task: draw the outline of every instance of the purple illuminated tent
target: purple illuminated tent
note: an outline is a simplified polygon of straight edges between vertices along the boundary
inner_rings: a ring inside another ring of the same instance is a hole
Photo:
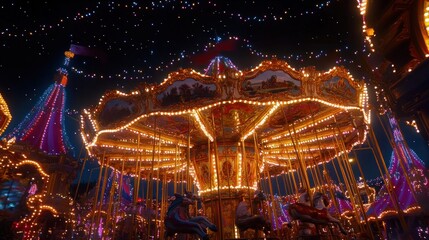
[[[397,121],[388,113],[389,122],[392,130],[394,142],[394,149],[390,159],[389,172],[391,179],[387,179],[390,183],[383,186],[378,194],[376,199],[366,212],[369,219],[379,218],[380,219],[394,216],[398,214],[398,209],[406,215],[424,212],[428,212],[429,208],[429,193],[427,171],[423,163],[419,158],[416,153],[407,146],[399,129]],[[388,191],[389,186],[393,187],[390,195]]]

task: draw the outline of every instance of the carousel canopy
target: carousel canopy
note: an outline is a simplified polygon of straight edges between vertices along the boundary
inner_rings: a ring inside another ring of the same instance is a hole
[[[81,117],[82,138],[91,155],[104,156],[107,164],[117,169],[134,173],[137,166],[143,175],[151,169],[169,173],[185,168],[190,163],[193,167],[200,157],[215,147],[210,145],[215,142],[221,146],[227,144],[246,147],[242,153],[259,161],[259,169],[266,168],[273,173],[298,169],[300,160],[306,167],[328,161],[365,140],[367,125],[370,120],[366,88],[363,82],[354,80],[347,70],[341,67],[335,67],[325,72],[317,71],[313,66],[296,70],[281,60],[264,61],[256,68],[240,72],[228,58],[217,57],[207,66],[205,75],[192,69],[183,69],[172,73],[159,85],[143,84],[130,93],[111,91],[102,96],[98,105],[92,109],[85,109]],[[252,147],[253,151],[248,151],[247,147]]]

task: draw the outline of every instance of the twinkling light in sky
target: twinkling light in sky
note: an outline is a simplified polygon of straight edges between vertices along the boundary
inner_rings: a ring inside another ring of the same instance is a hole
[[[368,80],[371,70],[366,64],[366,60],[372,51],[362,34],[363,24],[360,6],[363,1],[337,0],[299,0],[265,1],[260,0],[208,1],[171,1],[167,0],[149,1],[83,1],[73,0],[59,1],[55,0],[27,1],[6,0],[0,2],[0,92],[8,103],[13,119],[6,132],[12,130],[27,114],[52,82],[55,72],[63,63],[63,52],[69,49],[72,44],[92,49],[92,56],[77,55],[70,63],[69,80],[66,88],[67,100],[65,104],[67,134],[80,140],[77,120],[81,110],[97,104],[100,97],[108,90],[131,91],[141,82],[161,83],[168,74],[181,68],[192,68],[203,73],[209,62],[194,60],[202,54],[208,54],[221,43],[233,39],[235,43],[234,48],[219,53],[229,58],[240,70],[251,69],[265,59],[277,58],[285,60],[294,68],[314,66],[321,71],[340,65],[345,66],[356,79]]]
[[[203,73],[207,63],[193,61],[193,57],[209,51],[218,43],[230,39],[235,39],[237,44],[233,50],[221,53],[231,59],[239,69],[250,69],[264,59],[269,59],[274,57],[284,59],[296,68],[313,65],[320,70],[328,69],[335,65],[343,65],[350,69],[354,76],[361,79],[365,77],[362,66],[365,52],[361,18],[356,2],[343,0],[329,0],[259,1],[62,1],[47,0],[43,1],[5,1],[0,3],[0,50],[2,54],[0,61],[0,90],[10,105],[15,106],[11,110],[14,117],[12,124],[19,122],[51,82],[55,70],[62,64],[63,52],[73,44],[90,48],[99,53],[91,57],[77,56],[72,60],[67,90],[68,96],[67,111],[71,116],[85,107],[96,104],[99,98],[106,90],[115,89],[126,91],[134,88],[141,82],[161,83],[170,71],[191,67]]]

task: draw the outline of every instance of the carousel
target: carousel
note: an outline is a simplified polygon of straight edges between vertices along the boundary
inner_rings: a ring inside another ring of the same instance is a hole
[[[243,201],[254,201],[259,192],[271,193],[268,197],[270,204],[260,204],[259,213],[265,216],[265,220],[281,218],[281,206],[276,204],[270,179],[274,176],[283,176],[283,187],[288,195],[295,196],[303,189],[311,200],[322,192],[334,199],[335,191],[325,165],[337,157],[339,170],[347,182],[343,186],[343,192],[355,193],[359,192],[347,155],[353,147],[365,141],[370,119],[366,86],[362,81],[356,81],[344,67],[335,67],[325,72],[319,71],[312,67],[295,69],[282,60],[263,61],[254,69],[241,71],[227,57],[215,57],[202,74],[194,69],[182,69],[172,73],[160,84],[141,84],[136,90],[129,93],[111,91],[102,96],[96,107],[84,110],[81,116],[81,135],[90,156],[97,158],[100,165],[92,212],[99,215],[91,218],[98,225],[103,218],[101,212],[106,211],[106,223],[124,220],[124,214],[114,207],[115,191],[105,186],[115,186],[119,193],[125,188],[132,188],[134,206],[142,204],[147,212],[151,209],[156,213],[147,215],[142,222],[147,225],[145,233],[155,239],[175,236],[170,234],[167,222],[169,212],[168,205],[181,198],[198,199],[198,203],[189,208],[190,216],[203,216],[217,227],[198,235],[203,239],[233,239],[245,235],[247,230],[237,226],[238,209]],[[282,234],[272,229],[261,236],[277,238]],[[361,223],[360,215],[365,213],[356,213],[356,222]],[[98,230],[94,227],[88,234],[95,234]],[[351,200],[353,206],[358,206],[359,202]],[[119,228],[113,223],[111,232]],[[131,183],[124,187],[124,182],[131,179]],[[341,235],[340,230],[334,226],[337,235]],[[248,204],[255,213],[253,204]]]

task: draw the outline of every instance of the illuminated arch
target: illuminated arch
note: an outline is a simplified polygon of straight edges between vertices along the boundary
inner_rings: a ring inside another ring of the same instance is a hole
[[[35,166],[40,174],[45,177],[49,177],[49,173],[48,175],[47,173],[43,171],[43,169],[39,163],[35,161],[31,160],[24,160],[20,162],[16,165],[17,166],[14,168],[18,168],[20,166],[28,164],[31,165]]]

